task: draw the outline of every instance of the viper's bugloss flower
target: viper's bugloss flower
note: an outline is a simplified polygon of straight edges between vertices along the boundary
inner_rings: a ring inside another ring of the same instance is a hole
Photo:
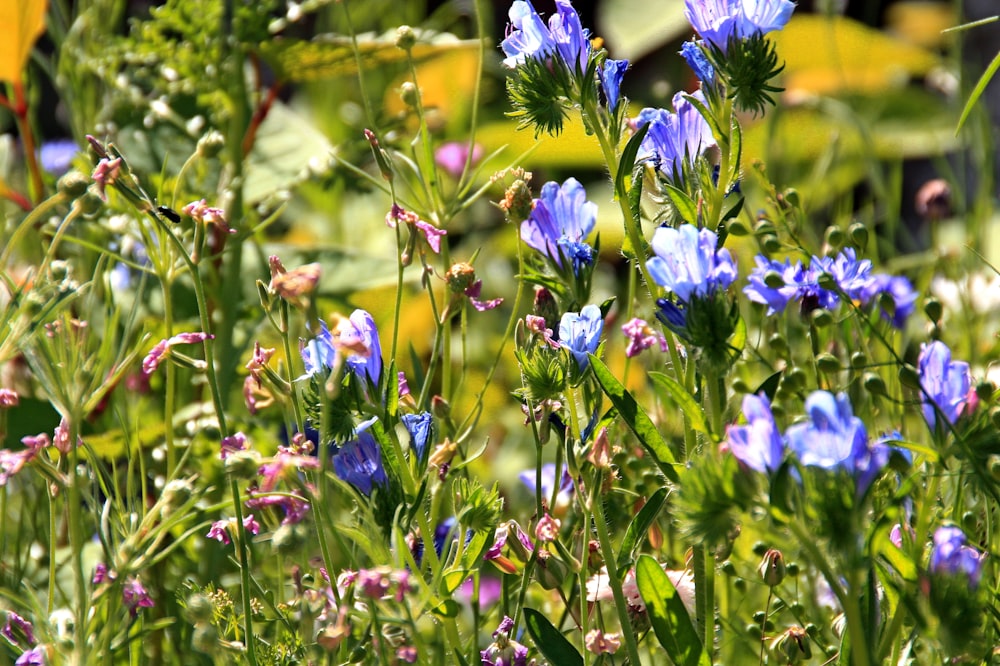
[[[359,425],[356,431],[356,438],[342,445],[333,458],[334,471],[339,478],[353,485],[366,496],[370,496],[375,486],[383,487],[388,485],[388,479],[383,465],[380,446],[368,428],[375,422],[374,418]]]
[[[605,95],[608,109],[613,113],[617,110],[620,94],[620,88],[625,72],[629,65],[629,60],[619,60],[607,59],[598,71],[602,88]]]
[[[410,448],[416,455],[419,460],[423,460],[427,451],[427,445],[430,439],[433,418],[430,412],[423,412],[416,414],[405,414],[400,417],[403,424],[410,436]]]
[[[922,403],[922,412],[929,427],[933,430],[937,427],[937,418],[938,410],[948,424],[954,424],[970,404],[970,395],[975,394],[971,389],[971,379],[968,363],[961,361],[952,361],[951,350],[941,340],[922,345],[918,363],[920,383],[923,390]]]
[[[564,259],[571,261],[575,274],[582,266],[594,263],[593,249],[585,240],[596,224],[597,204],[586,200],[585,188],[575,178],[569,178],[561,186],[553,180],[544,184],[539,197],[535,201],[530,217],[521,223],[521,238],[530,246],[550,258],[561,268]]]
[[[350,371],[360,380],[367,380],[377,386],[380,382],[382,371],[382,362],[380,342],[377,328],[371,314],[364,310],[356,309],[348,319],[341,319],[334,334],[333,341],[334,346],[348,353],[345,360]]]
[[[857,462],[867,451],[867,434],[864,423],[854,415],[849,398],[843,393],[836,395],[822,390],[814,392],[807,397],[805,404],[808,421],[790,426],[785,433],[789,448],[796,454],[803,465],[818,467],[829,470],[842,469],[853,471]]]
[[[674,294],[682,303],[688,303],[695,298],[706,298],[718,291],[724,290],[736,280],[736,267],[728,249],[717,249],[718,239],[716,233],[706,228],[699,229],[689,224],[683,224],[679,228],[661,227],[655,231],[651,244],[655,256],[647,260],[647,267],[654,281]]]
[[[632,123],[636,130],[650,125],[637,153],[637,161],[649,160],[675,185],[683,182],[685,171],[689,170],[703,153],[717,143],[708,123],[698,110],[688,99],[687,93],[676,93],[673,98],[673,113],[663,109],[644,108]],[[700,90],[689,95],[704,104],[706,99]]]
[[[726,444],[730,452],[742,463],[750,468],[763,473],[776,471],[781,464],[784,456],[784,443],[773,416],[768,398],[764,395],[747,395],[743,398],[742,411],[747,421],[746,425],[731,425],[727,431]]]
[[[788,22],[795,7],[794,3],[789,0],[685,0],[685,15],[692,26],[701,37],[725,53],[732,38],[744,39],[782,29]]]
[[[586,370],[589,366],[589,359],[588,354],[596,354],[603,328],[603,318],[599,307],[595,305],[587,305],[578,313],[568,312],[564,314],[560,322],[559,331],[559,339],[560,345],[568,350],[573,356],[580,371]]]
[[[322,369],[329,369],[334,366],[337,353],[333,343],[333,338],[326,323],[320,320],[320,332],[313,338],[307,342],[300,339],[300,354],[303,360],[305,368],[305,377],[310,377]]]
[[[500,45],[506,56],[503,65],[512,69],[522,64],[528,59],[542,60],[552,57],[558,57],[570,71],[586,71],[591,50],[588,31],[583,29],[578,15],[569,0],[556,0],[557,14],[550,17],[547,26],[537,13],[530,1],[516,0],[509,10],[510,25],[506,37]]]
[[[952,526],[945,526],[937,529],[934,534],[933,539],[934,544],[931,553],[929,564],[929,571],[933,574],[954,576],[962,574],[968,577],[970,588],[974,589],[978,586],[982,573],[982,564],[985,554],[968,545],[966,536],[960,528]]]
[[[698,79],[704,84],[711,84],[715,78],[715,69],[706,55],[702,47],[704,43],[701,39],[697,41],[688,41],[683,43],[681,51],[679,52],[691,68]]]

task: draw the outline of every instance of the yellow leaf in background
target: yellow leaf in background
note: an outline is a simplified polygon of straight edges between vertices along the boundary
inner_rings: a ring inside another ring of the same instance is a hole
[[[22,75],[32,47],[37,38],[44,32],[45,24],[46,0],[0,0],[0,24],[3,28],[3,33],[0,37],[0,80],[16,84],[21,82]]]
[[[479,44],[467,41],[459,43],[429,54],[427,59],[416,65],[417,78],[423,107],[430,112],[428,122],[434,125],[442,123],[463,123],[471,110],[475,85],[479,72]],[[385,98],[385,108],[390,115],[399,115],[409,111],[398,93],[402,83],[413,78],[406,72],[388,87]]]

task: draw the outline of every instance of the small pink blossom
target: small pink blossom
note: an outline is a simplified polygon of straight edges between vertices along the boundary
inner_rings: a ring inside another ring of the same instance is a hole
[[[281,508],[285,514],[281,524],[296,524],[302,521],[310,508],[308,501],[298,495],[290,494],[261,494],[258,489],[251,489],[249,493],[250,497],[245,503],[246,508],[257,510],[270,506]]]
[[[21,471],[26,464],[35,457],[38,449],[26,449],[21,451],[13,452],[7,449],[2,449],[0,452],[0,487],[6,486],[7,481]]]
[[[259,490],[263,492],[269,492],[273,490],[284,476],[290,472],[294,474],[297,470],[310,469],[318,469],[319,461],[316,457],[297,454],[287,447],[279,446],[278,451],[271,461],[261,466],[259,470],[262,480]]]
[[[561,521],[546,513],[539,521],[535,529],[535,536],[541,542],[546,543],[554,541],[558,538],[559,532],[561,525]]]
[[[208,339],[214,339],[214,335],[207,334],[203,332],[186,332],[175,335],[168,339],[162,340],[147,354],[142,363],[142,367],[144,375],[148,376],[155,372],[159,365],[168,354],[169,350],[174,346],[180,344],[190,344],[201,343]]]
[[[465,295],[468,296],[470,301],[475,309],[480,312],[494,309],[500,305],[504,301],[503,297],[484,301],[479,300],[482,286],[482,280],[477,280],[474,284],[464,290]]]
[[[456,179],[460,177],[464,171],[466,163],[469,162],[469,144],[465,142],[445,142],[435,152],[435,160],[436,164]],[[477,163],[483,157],[483,147],[475,143],[472,148],[471,164]]]
[[[633,318],[622,326],[622,331],[629,340],[626,350],[626,356],[630,358],[655,345],[659,346],[662,351],[667,351],[667,343],[665,337],[651,328],[647,322],[638,318]]]
[[[225,231],[231,234],[236,234],[235,230],[230,228],[225,218],[225,211],[220,208],[208,206],[204,198],[200,200],[192,202],[183,207],[183,212],[198,222],[206,224],[213,224]]]
[[[447,235],[447,232],[425,221],[421,220],[417,214],[411,211],[407,211],[397,204],[393,204],[391,209],[385,218],[386,224],[391,228],[395,228],[398,222],[402,222],[411,227],[411,231],[415,229],[421,232],[432,251],[436,253],[440,253],[441,237]],[[412,251],[412,241],[408,249]]]
[[[241,432],[237,432],[232,435],[222,438],[220,445],[220,457],[224,461],[230,454],[250,449],[250,445],[245,434]]]
[[[70,442],[70,431],[67,419],[63,417],[54,432],[52,443],[55,448],[64,454],[68,454],[73,447]],[[77,447],[83,444],[82,438],[77,437]]]
[[[410,390],[407,379],[403,371],[398,371],[398,393],[401,398],[405,396],[410,395]]]
[[[150,608],[156,605],[144,587],[138,579],[134,577],[130,577],[123,586],[122,596],[124,604],[134,618],[137,614],[139,608]]]
[[[422,232],[429,246],[435,254],[440,253],[441,237],[447,235],[446,231],[438,228],[431,224],[422,220],[418,220],[415,224],[416,228]]]
[[[231,540],[228,533],[230,521],[228,520],[218,520],[211,525],[210,529],[206,535],[209,538],[214,539],[226,545],[230,544]]]
[[[0,408],[11,408],[19,405],[19,397],[16,391],[4,388],[0,390]]]
[[[253,535],[259,534],[261,527],[253,514],[249,514],[242,520],[244,529],[249,533]]]
[[[419,655],[415,646],[403,646],[396,649],[396,658],[407,663],[416,663]]]
[[[92,585],[98,585],[107,582],[113,582],[117,577],[114,571],[109,569],[103,562],[100,562],[95,565],[94,572],[92,579]]]
[[[274,348],[263,348],[257,340],[254,345],[254,352],[250,360],[245,366],[256,382],[259,388],[261,385],[261,374],[276,351]]]
[[[544,341],[554,348],[558,349],[560,347],[559,343],[552,338],[553,330],[546,327],[546,321],[544,317],[533,315],[525,315],[525,326],[528,331],[543,338]]]
[[[594,654],[614,654],[621,646],[621,639],[619,634],[615,633],[604,634],[600,629],[595,628],[588,633],[585,638],[585,646],[587,650]]]
[[[96,185],[99,197],[104,201],[107,201],[106,187],[113,184],[120,174],[120,170],[122,162],[121,158],[109,159],[106,156],[99,161],[92,174],[92,178]]]
[[[15,644],[19,644],[22,637],[28,645],[33,645],[36,641],[32,624],[16,613],[12,611],[7,611],[7,619],[6,623],[0,631],[0,635],[2,635]]]

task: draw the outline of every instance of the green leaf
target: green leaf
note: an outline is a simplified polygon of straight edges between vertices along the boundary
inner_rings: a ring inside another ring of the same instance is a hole
[[[668,489],[661,487],[647,500],[645,504],[629,525],[623,539],[617,562],[619,570],[624,568],[632,561],[632,554],[642,537],[654,522],[666,499]]]
[[[702,407],[698,404],[687,390],[681,384],[671,377],[659,372],[653,372],[648,375],[681,409],[693,429],[707,435],[711,435]]]
[[[614,376],[604,363],[594,355],[589,355],[594,374],[603,390],[635,436],[652,457],[666,477],[675,483],[679,481],[679,477],[674,467],[677,463],[669,447],[649,417],[625,388]]]
[[[762,391],[766,395],[769,401],[773,399],[783,374],[783,370],[779,370],[763,381],[754,392],[755,395],[759,395]]]
[[[648,555],[641,555],[636,568],[636,582],[641,596],[646,605],[650,623],[658,640],[676,666],[710,666],[711,662],[709,655],[704,651],[696,630],[678,593],[671,581],[658,562]]]
[[[697,205],[685,192],[666,182],[661,183],[677,211],[678,215],[686,222],[693,225],[698,225],[698,214]]]
[[[956,135],[958,134],[974,106],[1000,67],[1000,51],[999,51],[980,78],[970,95],[963,110],[956,127]]]
[[[626,192],[625,181],[626,176],[632,174],[635,164],[636,156],[643,140],[649,128],[649,122],[642,127],[630,138],[622,152],[617,171],[615,183],[615,196],[617,197]]]
[[[538,650],[549,662],[563,666],[571,666],[582,665],[584,661],[581,655],[573,646],[551,623],[541,612],[531,608],[524,608],[525,624]]]

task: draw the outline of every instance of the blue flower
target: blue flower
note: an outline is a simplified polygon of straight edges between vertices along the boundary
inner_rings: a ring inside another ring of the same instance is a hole
[[[588,354],[596,353],[603,328],[603,320],[599,306],[594,305],[587,305],[579,313],[567,312],[562,317],[559,328],[559,340],[561,345],[570,351],[576,361],[578,367],[581,372],[587,369],[589,365]]]
[[[681,181],[686,166],[691,167],[704,152],[717,144],[708,123],[698,110],[687,98],[685,93],[677,93],[673,98],[673,113],[660,109],[644,108],[633,122],[637,130],[648,124],[649,128],[640,146],[636,160],[650,159],[671,182]],[[705,99],[700,89],[689,96],[704,103]]]
[[[901,276],[893,276],[885,274],[875,274],[862,293],[862,301],[867,302],[877,299],[882,317],[890,322],[897,329],[902,328],[910,315],[914,312],[917,294],[909,280]],[[891,312],[884,307],[881,297],[885,293],[892,301]]]
[[[854,416],[848,396],[842,393],[835,396],[827,391],[815,391],[806,398],[805,406],[809,421],[789,426],[785,433],[789,449],[793,451],[803,465],[819,467],[827,470],[844,469],[853,473],[858,469],[859,462],[869,455],[866,430],[862,420]]]
[[[967,545],[967,538],[960,528],[951,526],[945,526],[937,529],[934,534],[933,540],[934,544],[930,555],[929,569],[931,573],[942,575],[954,575],[963,574],[967,576],[969,580],[970,588],[974,589],[978,586],[982,572],[982,563],[984,555],[974,548]]]
[[[42,143],[39,152],[39,160],[43,168],[52,175],[59,176],[67,172],[71,166],[73,159],[80,150],[73,139],[56,139]]]
[[[756,265],[751,271],[747,279],[749,284],[743,290],[751,301],[768,305],[767,316],[784,311],[789,301],[799,298],[805,286],[807,272],[799,261],[793,265],[788,258],[783,264],[775,260],[770,260],[758,254],[755,258]],[[778,274],[782,280],[780,286],[769,286],[767,278],[768,274],[773,272]]]
[[[729,42],[733,37],[743,39],[781,29],[785,26],[790,18],[795,6],[790,0],[685,0],[685,15],[692,26],[701,37],[724,52]]]
[[[921,386],[924,391],[922,409],[925,420],[933,431],[936,427],[938,409],[948,424],[954,424],[962,414],[969,401],[971,381],[968,363],[951,360],[951,351],[941,340],[923,345],[919,358],[918,367]]]
[[[613,114],[617,108],[620,95],[620,86],[625,72],[629,64],[628,60],[619,60],[607,59],[599,72],[600,80],[607,102],[607,107]]]
[[[673,293],[682,303],[689,303],[694,297],[707,298],[732,284],[736,278],[736,267],[728,249],[717,249],[718,239],[716,233],[706,228],[699,229],[689,224],[683,224],[679,228],[661,227],[655,231],[651,244],[655,256],[647,260],[647,267],[653,280]]]
[[[345,361],[350,371],[360,380],[367,380],[378,387],[381,378],[382,370],[381,350],[378,332],[372,317],[366,310],[357,309],[353,312],[348,320],[341,320],[337,330],[336,346],[344,350],[352,352],[346,357]]]
[[[541,496],[547,500],[551,499],[553,491],[558,483],[559,487],[559,494],[567,493],[573,489],[574,485],[565,463],[562,467],[562,472],[557,480],[555,463],[547,463],[542,466],[541,483]],[[519,480],[533,493],[537,492],[536,477],[536,470],[532,468],[522,471],[518,476]]]
[[[742,463],[758,472],[774,472],[780,465],[784,455],[784,444],[774,419],[767,396],[746,395],[742,404],[743,413],[747,421],[747,425],[730,426],[727,431],[727,441],[730,452]]]
[[[316,337],[306,342],[300,340],[300,351],[306,371],[304,377],[310,377],[323,368],[329,369],[333,367],[336,355],[336,350],[333,344],[333,338],[325,322],[320,321],[321,331]]]
[[[596,225],[597,205],[586,200],[586,193],[582,185],[574,178],[569,178],[560,186],[557,182],[551,181],[544,184],[539,198],[534,200],[534,206],[529,218],[521,224],[521,238],[531,247],[548,256],[561,267],[563,258],[571,260],[575,273],[581,266],[593,263],[593,249],[584,240]]]
[[[367,429],[376,421],[371,419],[357,426],[356,438],[342,445],[332,460],[335,473],[341,479],[353,485],[366,496],[370,496],[374,486],[384,487],[389,484],[382,461],[380,448],[375,438]]]
[[[583,29],[578,15],[569,0],[556,0],[557,15],[551,16],[547,26],[535,10],[530,1],[516,0],[509,10],[511,25],[508,29],[508,34],[501,44],[501,48],[508,57],[504,59],[504,65],[512,70],[527,59],[542,59],[557,54],[571,72],[586,72],[591,50],[588,31]]]
[[[694,72],[698,79],[704,83],[711,83],[715,77],[715,71],[713,66],[706,56],[701,47],[704,43],[701,39],[697,41],[688,41],[683,43],[680,53]]]
[[[817,282],[823,273],[831,275],[838,286],[852,300],[861,300],[863,295],[870,286],[873,279],[871,271],[872,267],[871,261],[866,259],[858,260],[854,248],[847,248],[834,257],[827,257],[819,258],[813,255],[810,267],[810,273]],[[837,299],[836,294],[832,294],[832,298]]]
[[[418,414],[405,414],[400,417],[404,426],[410,435],[410,448],[415,452],[418,459],[423,461],[427,448],[427,444],[430,438],[432,423],[432,415],[428,412],[422,412]]]

